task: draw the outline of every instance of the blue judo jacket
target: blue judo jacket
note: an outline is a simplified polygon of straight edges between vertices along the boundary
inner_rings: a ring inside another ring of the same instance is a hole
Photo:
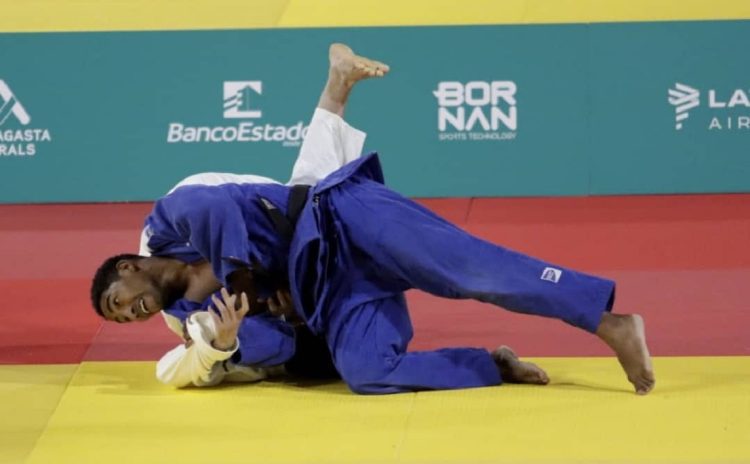
[[[364,178],[383,183],[383,175],[377,155],[372,154],[345,165],[312,188],[300,216],[291,245],[278,234],[260,199],[267,199],[282,211],[287,210],[290,187],[274,184],[227,184],[215,186],[194,185],[182,187],[157,201],[145,224],[153,256],[176,258],[188,264],[203,259],[209,261],[216,277],[226,287],[228,275],[243,265],[251,268],[259,266],[267,273],[288,279],[295,307],[315,333],[323,332],[329,305],[334,305],[345,295],[350,303],[376,298],[383,293],[375,289],[359,289],[359,297],[349,298],[351,288],[339,282],[329,282],[324,267],[332,264],[331,243],[326,234],[333,219],[330,208],[321,209],[320,196],[345,181]],[[295,353],[294,331],[289,324],[265,314],[246,317],[238,336],[241,345],[238,363],[266,366],[284,363]],[[182,299],[164,311],[183,320],[193,311],[206,309],[211,300],[200,303]],[[271,296],[276,288],[258,288],[259,297]],[[338,256],[345,250],[336,250]]]

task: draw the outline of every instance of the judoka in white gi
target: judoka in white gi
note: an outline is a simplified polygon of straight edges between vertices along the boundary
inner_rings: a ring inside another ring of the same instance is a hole
[[[377,155],[357,159],[330,174],[312,175],[306,182],[316,184],[298,200],[300,189],[273,184],[232,184],[182,187],[158,201],[146,222],[150,258],[110,258],[99,271],[92,286],[92,303],[105,318],[122,321],[146,319],[161,310],[187,322],[189,334],[202,300],[220,284],[235,291],[212,300],[217,312],[203,311],[203,317],[215,325],[215,337],[196,331],[192,348],[203,342],[197,353],[210,353],[203,369],[217,370],[217,361],[230,358],[235,365],[268,368],[288,362],[295,353],[295,335],[289,323],[266,313],[248,313],[258,297],[265,299],[284,286],[290,289],[296,314],[316,334],[325,339],[337,370],[353,391],[360,393],[390,393],[428,389],[447,389],[497,385],[503,381],[544,384],[549,380],[540,367],[520,361],[507,346],[491,352],[474,348],[454,348],[425,352],[406,352],[412,332],[403,292],[414,287],[447,298],[472,298],[519,312],[556,318],[597,335],[613,349],[637,393],[646,394],[653,388],[654,380],[642,319],[636,315],[613,315],[614,282],[547,263],[477,239],[385,187]],[[357,79],[385,74],[387,66],[354,55],[346,46],[332,45],[330,77],[319,106],[341,115],[349,92]],[[337,158],[346,151],[334,148]]]

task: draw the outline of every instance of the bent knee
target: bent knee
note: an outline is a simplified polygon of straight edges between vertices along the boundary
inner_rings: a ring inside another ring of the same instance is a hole
[[[365,382],[351,381],[346,381],[347,385],[351,391],[357,394],[361,394],[365,395],[370,394],[380,394],[384,393],[378,384]]]
[[[343,379],[352,391],[359,394],[383,394],[400,392],[405,390],[394,385],[391,379],[393,370],[398,363],[398,356],[393,359],[384,358],[375,363],[363,363],[340,367],[339,370]]]
[[[346,382],[351,391],[358,394],[369,395],[386,394],[390,394],[404,392],[413,390],[404,387],[391,384],[385,379],[379,381],[377,380],[369,380],[365,381],[359,380],[354,380],[350,381],[345,379]]]

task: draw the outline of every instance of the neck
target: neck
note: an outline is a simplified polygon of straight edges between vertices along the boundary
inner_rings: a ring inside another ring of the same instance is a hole
[[[215,277],[211,265],[206,261],[199,261],[199,262],[188,265],[189,271],[189,279],[187,288],[183,296],[189,300],[201,302],[203,301],[214,292],[219,290],[222,285]]]
[[[152,257],[141,261],[140,265],[157,283],[158,287],[164,289],[167,294],[177,294],[182,295],[187,288],[191,274],[189,265],[176,259],[170,258]]]

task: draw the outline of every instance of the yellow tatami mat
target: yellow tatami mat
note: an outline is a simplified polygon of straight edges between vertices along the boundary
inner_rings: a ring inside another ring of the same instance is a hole
[[[38,438],[45,428],[78,365],[31,366],[27,365],[0,365],[0,464],[23,462]]]
[[[645,398],[632,394],[614,358],[547,358],[535,360],[547,369],[554,382],[546,387],[504,385],[497,388],[384,396],[356,396],[341,384],[304,386],[270,382],[205,389],[176,390],[156,383],[153,362],[82,363],[30,455],[27,463],[182,463],[284,463],[288,462],[347,463],[597,462],[750,462],[750,357],[656,358],[657,389]],[[43,409],[59,397],[59,381],[72,369],[68,366],[4,367],[0,370],[3,380],[2,412],[5,420],[3,439],[17,444],[3,442],[3,463],[24,456],[20,449],[35,440]],[[15,454],[8,460],[6,448]]]

